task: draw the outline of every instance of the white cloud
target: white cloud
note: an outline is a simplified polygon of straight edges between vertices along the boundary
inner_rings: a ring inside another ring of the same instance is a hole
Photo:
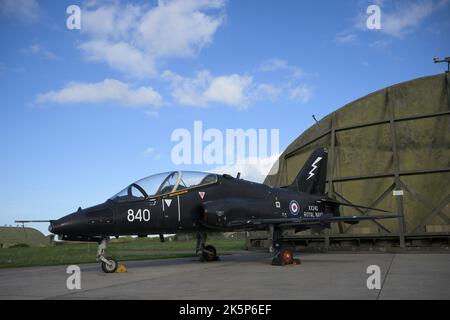
[[[273,102],[277,100],[281,95],[283,90],[282,89],[271,84],[263,83],[262,84],[258,84],[253,91],[252,95],[252,99],[255,100],[269,100]]]
[[[248,100],[246,92],[247,89],[252,82],[252,78],[248,76],[243,76],[236,74],[224,76],[219,76],[212,79],[209,86],[203,94],[206,100],[213,102],[221,103],[232,106],[244,107],[248,104]]]
[[[0,15],[5,17],[15,19],[24,22],[34,22],[38,20],[39,14],[39,5],[37,0],[0,0]]]
[[[169,71],[164,72],[163,78],[171,82],[172,90],[172,95],[178,104],[192,106],[206,106],[210,104],[222,104],[239,108],[246,108],[250,102],[250,95],[249,90],[253,80],[248,76],[235,74],[213,77],[208,70],[197,72],[196,78],[189,78],[178,75]]]
[[[293,77],[297,78],[301,78],[305,75],[302,69],[298,67],[290,65],[286,60],[280,59],[274,58],[276,59],[271,59],[264,62],[260,65],[259,70],[259,71],[266,72],[287,71],[289,71]]]
[[[155,148],[153,147],[148,147],[144,152],[145,155],[151,157],[152,159],[156,161],[161,159],[162,157],[163,156],[159,153],[157,153]]]
[[[353,33],[350,33],[342,32],[338,34],[337,34],[335,38],[335,42],[340,45],[355,43],[357,40],[357,35]]]
[[[84,83],[74,82],[70,83],[64,88],[58,91],[52,91],[40,94],[36,98],[36,103],[44,103],[48,102],[60,104],[96,103],[106,102],[110,102],[125,106],[159,106],[162,102],[161,96],[152,87],[141,87],[134,89],[130,88],[128,84],[112,79],[105,79],[104,81],[96,83]]]
[[[307,85],[302,84],[291,88],[289,90],[289,95],[290,99],[301,102],[302,103],[306,103],[310,101],[313,96],[313,94],[314,88]]]
[[[131,75],[139,77],[150,77],[156,74],[155,65],[160,59],[175,57],[193,57],[204,47],[211,43],[214,35],[224,20],[225,15],[223,11],[225,4],[223,0],[177,0],[167,1],[159,0],[156,6],[128,4],[123,4],[119,1],[102,5],[90,4],[83,10],[82,31],[89,39],[79,45],[89,60],[104,61],[111,67]]]
[[[94,61],[104,61],[112,68],[128,74],[143,78],[147,77],[151,77],[155,75],[156,71],[154,67],[154,62],[152,57],[139,50],[125,42],[118,42],[114,43],[98,40],[83,43],[80,46],[87,54],[88,59]]]
[[[392,42],[392,39],[382,39],[374,41],[368,45],[370,46],[370,47],[378,49],[384,49],[388,47]]]
[[[279,70],[283,70],[288,68],[288,64],[286,60],[278,59],[271,59],[269,60],[264,62],[260,65],[259,70],[262,71],[267,72],[271,72]]]
[[[131,39],[131,33],[136,31],[143,8],[140,6],[131,4],[121,5],[117,2],[110,2],[103,5],[91,3],[82,12],[82,26],[81,31],[88,36],[94,39],[112,39],[116,40],[125,39]]]
[[[35,55],[39,55],[44,57],[48,59],[56,59],[56,55],[52,52],[45,48],[43,45],[39,44],[34,44],[30,46],[29,47],[29,48],[21,50],[22,53],[27,53]]]
[[[276,174],[278,170],[278,162],[279,154],[268,157],[252,158],[241,159],[237,161],[233,164],[221,166],[215,168],[209,171],[214,173],[223,174],[228,174],[232,176],[236,176],[239,171],[241,174],[241,178],[251,181],[262,183],[268,174]]]
[[[375,40],[371,40],[368,46],[379,49],[386,49],[393,41],[389,39],[396,38],[401,39],[412,33],[424,24],[424,21],[437,11],[445,7],[449,4],[450,0],[417,0],[389,1],[377,0],[370,3],[380,6],[381,12],[381,30],[368,30],[366,23],[369,16],[365,11],[370,2],[359,3],[358,9],[358,13],[353,20],[353,24],[345,30],[336,34],[334,41],[337,45],[358,44],[363,41],[363,37],[360,36],[362,32],[369,32],[373,34],[385,35],[385,37]]]
[[[207,70],[197,72],[196,77],[184,77],[170,71],[166,71],[162,74],[162,78],[170,82],[172,90],[172,95],[176,103],[188,106],[207,107],[213,104],[219,104],[234,107],[240,110],[245,109],[258,101],[269,101],[274,102],[281,98],[307,103],[312,99],[314,88],[305,84],[298,84],[291,82],[278,86],[267,83],[255,83],[252,76],[235,74],[228,75],[214,76]]]
[[[430,0],[428,1],[420,1],[414,2],[408,1],[403,3],[390,12],[386,10],[382,9],[381,27],[381,31],[389,35],[400,38],[413,31],[422,24],[425,19],[441,8],[447,5],[450,1],[446,0],[440,0],[436,1]]]
[[[166,56],[192,56],[199,50],[212,42],[212,37],[224,19],[223,15],[208,15],[212,9],[221,9],[224,5],[224,1],[214,0],[177,0],[175,1],[160,1],[157,7],[149,11],[144,15],[138,28],[140,41],[155,57]]]

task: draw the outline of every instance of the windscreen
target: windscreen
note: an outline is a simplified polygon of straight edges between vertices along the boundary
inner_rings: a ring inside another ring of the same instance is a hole
[[[203,172],[195,172],[187,171],[185,172],[177,171],[167,172],[150,176],[137,181],[124,189],[109,199],[116,201],[125,201],[142,200],[146,197],[154,196],[197,187],[217,182],[217,175]]]

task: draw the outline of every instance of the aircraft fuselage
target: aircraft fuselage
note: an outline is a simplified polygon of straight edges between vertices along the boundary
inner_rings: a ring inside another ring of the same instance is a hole
[[[230,231],[246,229],[251,230],[267,228],[267,224],[259,227],[257,223],[248,224],[245,222],[272,219],[279,221],[286,218],[286,222],[293,218],[318,218],[326,214],[334,214],[319,200],[323,197],[282,188],[274,188],[258,183],[237,179],[226,175],[219,176],[216,182],[201,186],[136,200],[120,202],[109,200],[102,204],[90,208],[82,209],[53,222],[50,227],[51,232],[60,235],[67,240],[85,240],[101,238],[112,236],[162,234],[170,234],[182,232],[213,231]]]

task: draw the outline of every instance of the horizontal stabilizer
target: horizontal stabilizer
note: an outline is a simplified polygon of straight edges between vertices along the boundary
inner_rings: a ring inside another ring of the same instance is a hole
[[[342,206],[346,206],[350,207],[366,209],[376,211],[389,213],[390,211],[385,210],[376,208],[359,205],[353,204],[345,203],[330,199],[322,199],[321,201],[325,203],[327,203]]]
[[[326,220],[330,222],[339,222],[352,223],[361,221],[366,220],[374,220],[387,219],[391,219],[401,217],[398,215],[380,215],[376,216],[340,216],[328,218]]]

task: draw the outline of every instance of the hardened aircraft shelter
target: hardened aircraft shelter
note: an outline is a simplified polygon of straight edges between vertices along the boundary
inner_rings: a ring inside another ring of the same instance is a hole
[[[300,135],[280,156],[278,174],[266,176],[265,183],[272,186],[288,186],[310,154],[318,147],[326,147],[329,151],[327,182],[327,193],[340,201],[389,210],[400,215],[398,219],[363,222],[357,225],[338,224],[320,234],[313,234],[309,232],[289,235],[290,239],[299,245],[323,247],[327,249],[348,246],[416,247],[421,246],[448,248],[449,243],[450,157],[450,101],[449,72],[413,80],[385,88],[350,103],[325,117]],[[341,210],[342,215],[369,215],[375,213],[368,210],[346,207]],[[251,234],[249,240],[254,246],[263,239],[260,234]]]

